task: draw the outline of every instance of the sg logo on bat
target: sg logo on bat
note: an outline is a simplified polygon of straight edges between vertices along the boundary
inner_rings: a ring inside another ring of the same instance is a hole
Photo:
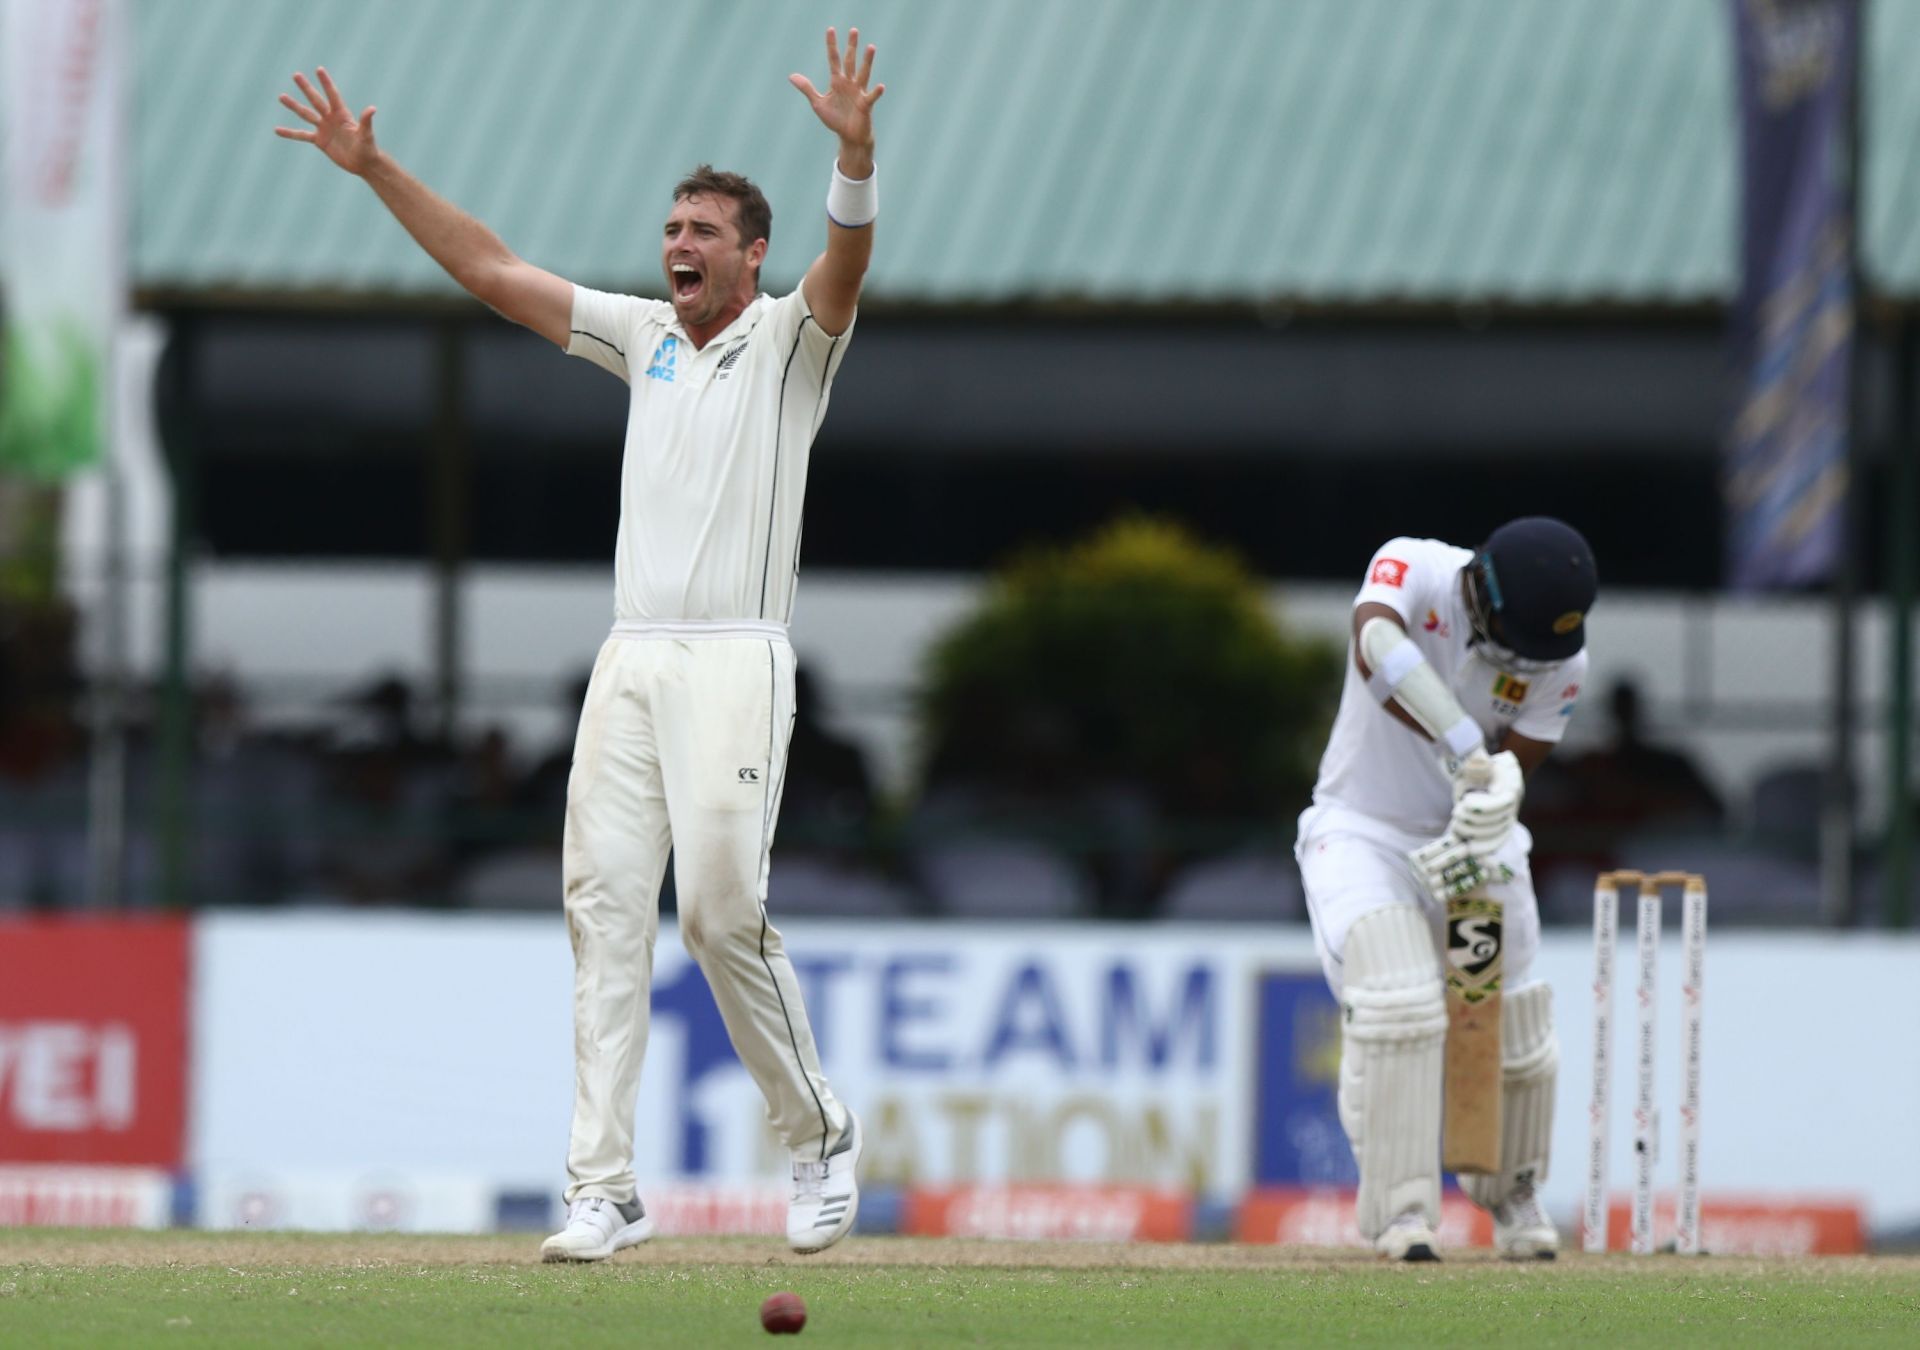
[[[1502,907],[1499,901],[1477,896],[1455,898],[1448,903],[1446,919],[1447,983],[1467,1002],[1476,1003],[1499,991],[1502,971]]]

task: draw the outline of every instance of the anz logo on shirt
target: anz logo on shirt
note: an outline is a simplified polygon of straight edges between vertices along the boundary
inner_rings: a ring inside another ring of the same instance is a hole
[[[668,335],[662,339],[655,351],[645,372],[646,377],[669,383],[675,382],[678,339],[673,335]]]

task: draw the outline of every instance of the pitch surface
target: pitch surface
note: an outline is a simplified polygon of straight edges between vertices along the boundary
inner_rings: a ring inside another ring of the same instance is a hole
[[[810,1306],[806,1337],[843,1345],[1137,1346],[1318,1344],[1495,1346],[1909,1344],[1920,1319],[1920,1258],[1789,1260],[1564,1257],[1557,1263],[1515,1267],[1469,1252],[1438,1266],[1384,1266],[1360,1253],[1227,1245],[1129,1245],[856,1238],[816,1258],[795,1257],[774,1239],[661,1240],[596,1266],[540,1266],[536,1237],[0,1232],[0,1340],[28,1345],[285,1344],[448,1346],[759,1344],[758,1303],[776,1289],[796,1290]]]

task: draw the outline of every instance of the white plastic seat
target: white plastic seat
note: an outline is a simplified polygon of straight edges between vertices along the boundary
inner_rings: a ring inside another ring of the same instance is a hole
[[[1290,856],[1263,850],[1224,855],[1191,864],[1176,875],[1165,892],[1158,914],[1162,919],[1201,921],[1297,921],[1305,915],[1304,891],[1296,864]]]

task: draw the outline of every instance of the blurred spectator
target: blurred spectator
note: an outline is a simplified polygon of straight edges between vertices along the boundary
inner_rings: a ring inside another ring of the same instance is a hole
[[[562,734],[523,774],[500,780],[508,766],[503,739],[489,732],[466,758],[458,802],[462,835],[468,845],[455,891],[459,903],[472,908],[559,911],[563,898],[562,850],[568,784],[571,772],[575,733],[591,673],[583,671],[566,683],[557,708]],[[674,911],[672,874],[669,866],[661,891],[661,913]],[[482,830],[491,832],[492,838],[478,837]]]
[[[460,872],[454,888],[459,903],[470,908],[559,910],[563,887],[559,813],[544,806],[530,811],[521,798],[523,780],[517,776],[505,732],[496,727],[486,729],[460,758],[455,776],[451,842]]]
[[[341,899],[359,903],[431,904],[444,902],[451,871],[445,835],[452,768],[444,746],[419,735],[414,726],[412,689],[398,676],[387,675],[348,700],[355,712],[331,759],[326,819],[327,855],[321,869],[323,885]]]
[[[795,671],[795,718],[789,746],[778,836],[782,853],[797,851],[865,855],[872,842],[875,801],[869,772],[863,754],[855,742],[834,732],[824,721],[818,684],[803,663]]]
[[[1824,764],[1795,762],[1775,765],[1757,776],[1749,791],[1749,829],[1754,838],[1780,852],[1809,861],[1818,858],[1820,831],[1829,771]]]
[[[804,660],[796,667],[794,724],[790,735],[773,863],[770,871],[768,903],[776,916],[818,915],[871,918],[900,917],[917,908],[913,892],[888,876],[882,864],[878,803],[865,757],[858,744],[829,727],[818,681]]]
[[[1167,867],[1157,811],[1148,791],[1123,781],[1094,782],[1078,759],[1071,728],[1048,705],[1032,700],[1004,710],[1005,731],[1000,744],[1014,755],[1004,762],[988,762],[961,736],[938,748],[926,774],[926,786],[906,825],[909,863],[917,881],[943,912],[991,916],[1022,911],[1016,894],[997,900],[993,893],[1009,887],[1029,887],[1035,914],[1057,917],[1091,911],[1107,917],[1139,917],[1147,911]]]
[[[351,711],[343,739],[350,742],[375,744],[391,750],[412,763],[419,764],[448,750],[439,740],[423,736],[417,728],[416,703],[412,687],[400,675],[388,673],[347,697],[345,701]]]
[[[274,903],[310,885],[321,857],[313,818],[319,806],[321,772],[309,747],[277,743],[257,732],[249,722],[245,697],[233,677],[219,673],[202,680],[194,695],[194,750],[190,773],[192,850],[188,897],[192,904]]]
[[[530,767],[517,788],[516,797],[534,837],[549,839],[557,848],[562,834],[568,781],[571,770],[575,731],[584,703],[591,672],[583,671],[566,684],[558,710],[562,727],[561,738]]]
[[[458,863],[520,843],[529,826],[516,800],[519,784],[505,731],[498,727],[488,727],[458,756],[453,766],[450,799],[452,837],[450,841]]]
[[[1642,698],[1635,682],[1621,678],[1611,689],[1607,700],[1614,730],[1609,744],[1575,759],[1571,765],[1588,807],[1600,819],[1637,827],[1654,826],[1690,829],[1723,825],[1726,811],[1720,797],[1686,753],[1652,743],[1646,736]]]
[[[77,618],[65,603],[31,604],[0,601],[0,908],[48,909],[81,902],[86,858],[86,771],[83,733],[76,716],[81,687],[75,657]]]
[[[1622,678],[1611,687],[1606,702],[1612,726],[1607,743],[1582,755],[1549,759],[1529,782],[1523,818],[1536,835],[1533,862],[1536,878],[1564,872],[1572,895],[1583,885],[1590,889],[1594,872],[1618,866],[1623,842],[1650,833],[1718,834],[1725,824],[1725,808],[1718,794],[1692,760],[1680,750],[1653,743],[1646,733],[1642,698],[1635,682]],[[1543,909],[1548,889],[1542,884]]]

